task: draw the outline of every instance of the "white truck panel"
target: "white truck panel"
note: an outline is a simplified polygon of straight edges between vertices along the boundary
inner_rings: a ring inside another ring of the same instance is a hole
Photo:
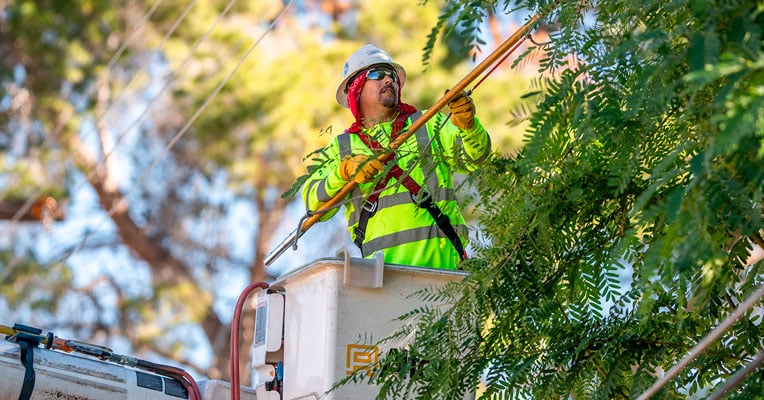
[[[393,333],[401,324],[397,317],[422,305],[419,299],[410,295],[425,288],[436,288],[467,277],[465,272],[391,265],[383,266],[380,261],[351,258],[345,253],[345,260],[320,260],[278,279],[270,286],[272,291],[283,291],[285,300],[284,309],[283,398],[288,400],[309,398],[358,400],[374,398],[379,389],[363,384],[349,384],[327,394],[332,386],[355,370],[367,368],[392,347],[400,347],[406,343],[377,345],[378,341]]]
[[[119,399],[136,400],[175,399],[188,399],[187,395],[181,384],[175,380],[151,373],[93,359],[42,348],[34,348],[34,359],[35,383],[31,398],[35,400],[52,399],[104,400]],[[20,360],[20,348],[18,344],[0,340],[0,400],[18,400],[25,374],[25,369]]]

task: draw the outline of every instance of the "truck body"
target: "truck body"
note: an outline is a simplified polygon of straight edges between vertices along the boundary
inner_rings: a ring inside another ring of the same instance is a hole
[[[254,340],[252,346],[252,387],[241,387],[241,399],[251,400],[312,399],[374,399],[379,388],[363,383],[349,383],[330,390],[338,382],[352,373],[367,373],[380,357],[392,348],[406,346],[405,340],[379,342],[401,327],[400,315],[424,305],[418,296],[411,296],[424,289],[436,289],[465,277],[464,272],[384,264],[380,254],[371,259],[351,258],[346,251],[341,251],[338,257],[317,260],[276,279],[267,289],[259,289],[249,297],[256,311]],[[84,356],[38,347],[33,350],[34,387],[30,399],[101,399],[190,399],[189,394],[176,380],[131,366],[121,365]],[[30,373],[22,361],[22,350],[20,344],[0,340],[0,400],[17,400],[24,389],[23,381]],[[230,382],[201,379],[199,383],[202,400],[230,400]],[[426,304],[431,307],[448,306],[443,304]]]

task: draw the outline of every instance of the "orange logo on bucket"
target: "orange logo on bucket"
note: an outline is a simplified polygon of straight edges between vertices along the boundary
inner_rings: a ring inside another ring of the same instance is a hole
[[[366,370],[368,375],[372,375],[371,367],[377,363],[379,355],[379,349],[377,346],[373,346],[353,344],[347,344],[346,369],[346,375],[350,375],[360,369]]]

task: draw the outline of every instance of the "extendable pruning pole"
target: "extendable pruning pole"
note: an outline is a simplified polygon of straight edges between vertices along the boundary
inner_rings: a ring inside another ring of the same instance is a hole
[[[387,151],[377,156],[378,160],[384,162],[388,155],[395,152],[404,142],[438,112],[442,108],[461,94],[467,86],[498,60],[514,46],[524,39],[541,17],[541,14],[537,13],[511,36],[506,40],[442,97],[435,103],[403,133],[392,142]],[[264,265],[269,265],[277,258],[291,245],[295,244],[300,237],[321,218],[325,211],[335,206],[352,191],[358,186],[354,180],[345,184],[343,188],[317,210],[309,215],[296,230],[265,258]]]

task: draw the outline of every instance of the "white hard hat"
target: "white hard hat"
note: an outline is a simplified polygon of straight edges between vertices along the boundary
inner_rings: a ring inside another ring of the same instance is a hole
[[[396,70],[400,83],[401,87],[405,84],[406,78],[406,71],[402,66],[394,62],[388,53],[368,43],[352,54],[351,54],[344,65],[343,72],[343,79],[336,91],[336,101],[342,106],[346,108],[348,107],[346,88],[350,79],[354,77],[356,73],[371,66],[381,64],[390,66]]]

